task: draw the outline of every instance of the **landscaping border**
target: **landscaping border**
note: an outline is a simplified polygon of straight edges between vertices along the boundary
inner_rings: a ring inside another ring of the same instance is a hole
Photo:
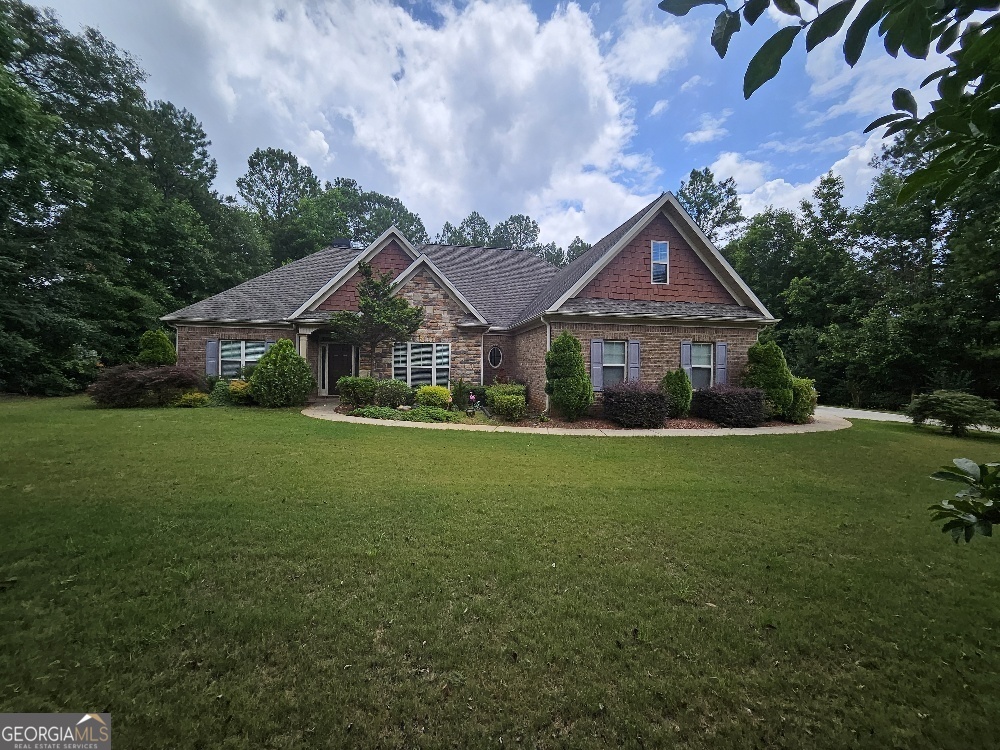
[[[395,420],[384,420],[350,416],[337,412],[333,405],[312,405],[302,410],[302,414],[308,417],[330,421],[387,427],[405,427],[422,429],[534,434],[601,437],[699,437],[746,436],[824,432],[846,429],[853,425],[848,420],[830,415],[816,413],[814,422],[801,425],[785,425],[774,427],[744,428],[660,429],[580,429],[557,427],[526,427],[495,425],[480,425],[445,423],[430,423]]]

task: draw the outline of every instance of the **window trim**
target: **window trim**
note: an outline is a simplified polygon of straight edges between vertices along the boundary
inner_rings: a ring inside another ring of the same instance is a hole
[[[656,285],[670,284],[670,266],[669,262],[670,256],[670,248],[669,241],[665,241],[651,240],[650,251],[651,266],[650,277],[650,283]],[[661,244],[666,246],[666,261],[655,261],[654,250],[657,244]],[[665,281],[655,281],[655,266],[664,266],[666,279]]]
[[[393,342],[391,369],[393,380],[400,380],[396,376],[395,354],[396,347],[406,345],[406,379],[402,381],[412,388],[412,346],[431,346],[431,385],[450,387],[451,355],[451,342],[425,342],[418,341],[414,342]],[[448,374],[444,383],[439,383],[437,376],[438,367],[436,362],[437,352],[437,347],[447,347],[448,355]]]
[[[240,366],[235,377],[239,377],[239,372],[249,364],[257,364],[266,353],[268,349],[266,340],[246,339],[219,339],[218,370],[220,377],[224,377],[222,364],[224,359],[227,361],[235,361],[230,357],[223,358],[223,348],[226,343],[231,343],[236,342],[240,343]],[[246,358],[246,347],[247,343],[264,344],[264,352],[256,359],[248,362]]]
[[[693,371],[696,369],[709,369],[709,389],[715,385],[715,356],[716,342],[703,342],[691,341],[691,354],[692,384],[693,382]],[[710,356],[708,365],[694,365],[694,346],[705,346],[709,347]]]
[[[493,369],[498,369],[502,366],[503,360],[504,355],[502,349],[499,345],[494,344],[490,349],[487,355],[487,364]],[[492,363],[491,356],[494,350],[499,351],[500,358],[497,364],[495,365]]]

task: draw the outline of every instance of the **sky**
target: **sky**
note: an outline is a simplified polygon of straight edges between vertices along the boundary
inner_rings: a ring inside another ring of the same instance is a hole
[[[493,225],[513,213],[527,213],[540,223],[543,239],[565,246],[577,235],[593,243],[665,189],[675,192],[691,170],[710,166],[718,178],[734,177],[747,216],[770,205],[795,208],[829,169],[843,177],[847,202],[863,203],[875,172],[868,164],[883,146],[879,135],[861,133],[870,121],[890,110],[890,92],[899,86],[915,89],[936,62],[889,58],[874,35],[855,69],[843,63],[840,34],[806,56],[800,39],[777,76],[745,102],[742,95],[743,72],[758,46],[789,19],[772,8],[751,28],[735,35],[725,61],[708,44],[717,6],[698,7],[681,19],[658,11],[655,0],[613,2],[350,0],[48,0],[65,25],[74,32],[91,25],[135,57],[148,74],[147,95],[187,108],[202,121],[220,168],[216,189],[231,195],[253,149],[268,146],[292,151],[324,180],[351,176],[365,188],[397,197],[421,216],[430,234],[478,209]]]

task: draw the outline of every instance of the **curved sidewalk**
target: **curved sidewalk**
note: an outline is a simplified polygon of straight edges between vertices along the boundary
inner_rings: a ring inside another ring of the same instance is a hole
[[[784,425],[777,427],[740,428],[672,429],[622,429],[618,430],[582,429],[555,427],[529,427],[411,422],[399,420],[381,420],[343,415],[339,413],[330,405],[318,405],[305,408],[301,413],[308,417],[330,421],[386,427],[404,427],[422,429],[471,431],[493,433],[512,433],[575,436],[630,437],[690,437],[751,436],[823,432],[841,430],[851,427],[851,423],[839,417],[823,414],[817,414],[813,423],[802,425]]]

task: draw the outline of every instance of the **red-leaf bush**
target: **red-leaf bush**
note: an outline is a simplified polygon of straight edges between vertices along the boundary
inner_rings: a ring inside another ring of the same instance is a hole
[[[183,394],[192,391],[207,391],[207,384],[203,376],[191,369],[174,366],[150,367],[135,363],[129,363],[105,370],[90,387],[87,392],[98,406],[110,408],[160,407],[170,405]]]
[[[653,384],[625,381],[606,387],[603,392],[603,410],[605,417],[625,428],[662,428],[669,411],[669,396]]]
[[[765,392],[757,388],[744,388],[726,385],[718,385],[711,388],[695,391],[692,400],[691,414],[714,422],[723,427],[757,427],[766,420]]]

